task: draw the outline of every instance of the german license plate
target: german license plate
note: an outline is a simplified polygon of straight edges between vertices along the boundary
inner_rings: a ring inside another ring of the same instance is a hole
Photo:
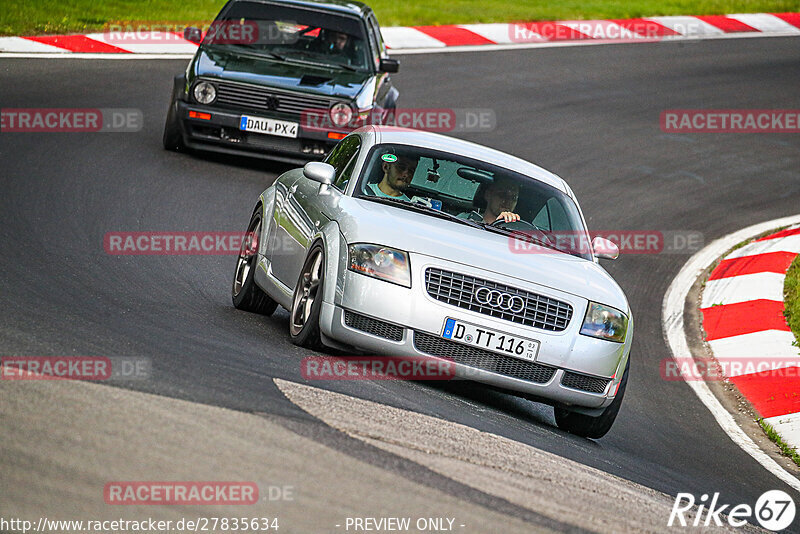
[[[536,360],[540,342],[472,324],[447,317],[441,337],[481,349],[532,362]]]
[[[242,116],[240,122],[239,130],[292,138],[296,138],[298,134],[298,123],[267,118],[248,116]]]

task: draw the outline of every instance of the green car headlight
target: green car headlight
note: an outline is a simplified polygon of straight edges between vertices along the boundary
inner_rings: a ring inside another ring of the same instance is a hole
[[[406,252],[383,246],[370,244],[352,244],[348,246],[349,262],[348,269],[355,272],[407,287],[411,287],[409,258]]]
[[[196,101],[202,104],[209,104],[213,103],[216,98],[216,90],[214,86],[208,82],[202,81],[195,86],[193,93]]]
[[[593,302],[589,302],[587,312],[580,333],[589,336],[620,343],[624,342],[627,330],[628,322],[628,317],[620,311],[614,308]]]

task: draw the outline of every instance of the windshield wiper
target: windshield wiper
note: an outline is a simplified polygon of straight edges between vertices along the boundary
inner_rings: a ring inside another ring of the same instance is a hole
[[[331,63],[330,66],[336,67],[338,68],[347,70],[353,72],[358,72],[358,69],[352,66],[347,64]]]
[[[480,224],[474,221],[467,219],[463,219],[440,210],[426,206],[422,204],[417,204],[399,199],[363,195],[356,198],[369,200],[389,205],[400,206],[409,209],[428,214],[444,219],[449,220],[477,228],[481,228]]]
[[[232,44],[226,43],[218,44],[211,42],[210,45],[230,47],[235,54],[251,57],[258,57],[260,58],[265,56],[280,61],[286,61],[286,57],[274,52],[266,50],[261,50],[253,46],[255,45],[241,44]]]
[[[280,61],[286,61],[286,57],[271,51],[266,51],[265,54],[270,57],[274,59],[276,59]]]
[[[526,240],[550,249],[563,253],[570,254],[570,253],[555,246],[530,234],[520,230],[512,230],[498,226],[492,226],[491,223],[480,223],[483,228],[488,231],[514,237],[518,239]]]

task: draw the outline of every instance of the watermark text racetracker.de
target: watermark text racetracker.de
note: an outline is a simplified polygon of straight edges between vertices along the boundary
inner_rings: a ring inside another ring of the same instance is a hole
[[[660,116],[660,125],[663,132],[671,133],[800,133],[800,109],[674,109],[663,111]]]
[[[253,482],[245,482],[181,481],[120,481],[106,483],[103,493],[105,503],[109,505],[251,505],[259,502],[259,486]]]
[[[141,131],[143,125],[143,114],[141,110],[133,108],[1,108],[0,113],[0,133],[104,133],[115,132],[129,133]]]
[[[661,360],[660,367],[661,379],[668,381],[723,381],[730,377],[766,373],[775,378],[794,379],[800,383],[800,369],[797,358],[790,358],[753,356],[751,357],[723,358],[694,358],[690,357],[678,358],[666,358]]]
[[[521,230],[513,232],[508,241],[510,252],[520,254],[551,254],[558,251],[574,254],[583,254],[613,252],[593,245],[593,240],[599,236],[615,244],[620,254],[693,254],[702,248],[704,241],[703,233],[695,231],[612,230],[608,231],[592,231],[588,234],[584,232],[569,231]]]
[[[92,36],[98,40],[107,44],[123,48],[132,45],[162,45],[166,44],[185,45],[187,38],[194,42],[201,42],[219,44],[241,44],[245,45],[262,44],[272,44],[289,45],[298,41],[300,34],[291,23],[285,22],[282,28],[271,21],[263,20],[239,19],[238,20],[200,21],[188,24],[175,24],[143,21],[121,21],[107,23],[104,27],[102,33]]]
[[[523,22],[508,25],[508,39],[514,43],[530,43],[556,41],[590,39],[596,41],[612,41],[616,42],[651,41],[663,40],[678,37],[695,37],[703,35],[705,24],[699,21],[695,22],[689,21],[676,24],[671,28],[667,28],[655,22],[642,19],[633,19],[624,21],[594,20]]]
[[[0,360],[0,379],[5,380],[82,380],[91,381],[114,380],[141,380],[150,379],[152,372],[152,363],[149,358],[135,357],[75,356],[2,356]]]
[[[225,255],[238,254],[242,247],[243,242],[248,241],[248,250],[257,250],[258,244],[258,236],[252,233],[234,232],[225,232],[183,231],[173,232],[156,231],[152,232],[109,232],[104,235],[103,244],[106,253],[112,255]]]
[[[301,112],[301,126],[308,131],[349,130],[372,124],[381,124],[440,133],[449,132],[488,132],[496,129],[496,116],[494,110],[489,108],[399,108],[391,110],[381,109],[361,110],[357,111],[346,104],[337,104],[329,110],[308,109]]]
[[[238,254],[253,255],[259,250],[260,241],[257,233],[222,231],[141,231],[137,232],[107,232],[103,238],[103,248],[108,255],[234,255]],[[271,255],[294,254],[297,249],[297,242],[290,236],[274,236],[269,237],[267,247]]]
[[[453,361],[444,359],[379,356],[313,356],[304,358],[301,362],[301,376],[307,380],[452,380],[456,375],[455,365]]]

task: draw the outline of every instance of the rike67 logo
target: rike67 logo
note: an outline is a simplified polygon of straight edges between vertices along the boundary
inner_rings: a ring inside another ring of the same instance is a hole
[[[760,496],[754,507],[746,504],[741,504],[731,507],[727,504],[719,505],[719,493],[714,493],[709,502],[709,494],[703,494],[698,503],[691,493],[678,493],[667,524],[668,527],[678,526],[685,527],[707,527],[711,526],[724,527],[726,522],[730,527],[742,527],[755,521],[764,528],[771,531],[780,531],[789,527],[794,521],[796,514],[796,505],[791,496],[780,490],[770,490]]]

